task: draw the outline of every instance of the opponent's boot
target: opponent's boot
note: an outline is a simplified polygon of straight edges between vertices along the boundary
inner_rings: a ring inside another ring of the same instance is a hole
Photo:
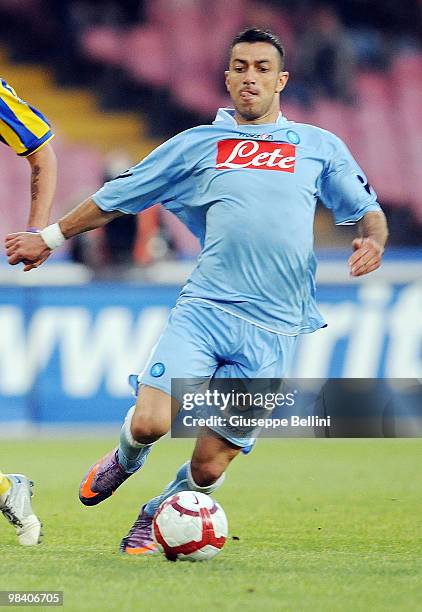
[[[5,494],[0,496],[0,510],[8,521],[16,528],[19,543],[24,546],[32,546],[40,543],[42,535],[42,524],[33,511],[31,501],[33,482],[23,475],[17,474],[7,474],[6,476],[11,483],[11,487]]]
[[[118,448],[115,448],[92,466],[81,482],[79,490],[79,496],[80,500],[84,505],[89,506],[97,505],[112,495],[123,482],[130,477],[132,473],[127,473],[119,463],[118,458]]]
[[[138,517],[127,535],[122,540],[120,546],[120,551],[127,554],[134,555],[141,555],[152,554],[158,552],[157,546],[153,540],[152,533],[152,526],[153,518],[145,513],[145,504],[141,509]]]

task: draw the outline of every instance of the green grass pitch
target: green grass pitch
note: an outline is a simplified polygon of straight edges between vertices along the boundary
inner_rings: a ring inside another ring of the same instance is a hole
[[[422,610],[422,440],[312,440],[261,440],[251,455],[237,458],[229,470],[225,485],[216,496],[228,515],[230,536],[222,553],[210,563],[170,563],[160,556],[140,558],[123,556],[118,553],[118,544],[136,516],[139,506],[171,480],[175,470],[190,453],[192,442],[166,439],[155,448],[142,472],[135,475],[111,498],[98,507],[85,508],[78,501],[77,492],[80,479],[90,464],[112,447],[113,441],[106,439],[67,441],[44,440],[1,442],[1,470],[25,472],[36,481],[34,507],[44,522],[44,543],[29,550],[18,546],[13,530],[4,520],[0,520],[0,545],[1,555],[0,590],[64,590],[64,610],[72,611],[199,610],[241,611],[272,610],[341,612],[350,611]]]

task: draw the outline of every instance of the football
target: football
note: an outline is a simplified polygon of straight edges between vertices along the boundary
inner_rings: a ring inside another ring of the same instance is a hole
[[[174,561],[178,560],[201,561],[209,560],[219,553],[226,541],[228,530],[228,525],[225,513],[221,506],[208,496],[202,493],[190,491],[182,491],[165,500],[158,509],[153,521],[153,536],[160,552],[164,554],[168,560]]]

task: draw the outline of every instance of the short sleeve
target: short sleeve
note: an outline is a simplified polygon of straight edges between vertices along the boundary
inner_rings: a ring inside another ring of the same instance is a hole
[[[41,112],[18,97],[14,90],[2,78],[0,81],[0,139],[14,150],[19,156],[27,156],[39,149],[53,137],[50,124]]]
[[[114,179],[104,184],[92,197],[93,201],[104,211],[111,211],[118,210],[127,214],[135,214],[159,202],[163,204],[176,198],[179,184],[191,173],[185,162],[184,152],[186,145],[186,133],[180,133],[157,148],[139,163]]]
[[[356,162],[345,144],[337,137],[330,135],[332,139],[330,144],[333,152],[328,161],[320,181],[319,197],[325,206],[332,211],[336,225],[342,225],[353,224],[360,220],[367,212],[382,210],[377,201],[377,196],[374,190],[369,184],[365,174]]]

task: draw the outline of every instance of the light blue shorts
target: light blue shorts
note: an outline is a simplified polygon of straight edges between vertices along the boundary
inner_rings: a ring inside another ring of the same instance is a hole
[[[144,384],[172,395],[172,379],[197,379],[201,380],[215,378],[248,379],[281,379],[287,375],[294,353],[297,336],[287,336],[266,330],[203,301],[197,300],[190,300],[178,304],[171,312],[166,326],[151,354],[143,371],[138,377],[138,384]],[[255,436],[248,438],[239,438],[224,429],[211,428],[237,446],[245,447],[253,443]]]

